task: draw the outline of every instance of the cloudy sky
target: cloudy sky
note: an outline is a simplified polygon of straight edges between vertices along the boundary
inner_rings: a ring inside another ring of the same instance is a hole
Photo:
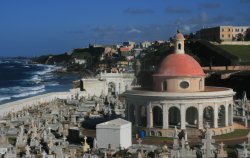
[[[161,39],[165,40],[174,35],[178,28],[185,33],[195,32],[203,27],[209,27],[221,25],[250,25],[250,0],[155,0],[2,0],[0,3],[0,56],[35,56],[52,53],[54,54],[63,53],[72,49],[86,47],[89,43],[104,44],[108,44],[119,43],[123,41],[130,40],[138,42],[145,40],[156,40]]]

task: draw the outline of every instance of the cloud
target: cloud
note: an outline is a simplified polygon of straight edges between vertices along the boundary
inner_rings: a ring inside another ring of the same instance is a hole
[[[142,31],[136,28],[131,28],[126,32],[129,33],[141,33]]]
[[[241,3],[250,3],[250,0],[240,0]]]
[[[124,10],[123,13],[130,14],[153,14],[154,12],[154,11],[150,9],[146,9],[134,8],[128,8]]]
[[[200,4],[200,7],[206,9],[212,9],[220,7],[220,4],[217,2],[206,2],[208,3],[204,3]]]
[[[192,11],[190,9],[179,7],[169,7],[167,8],[166,8],[165,12],[171,14],[178,14],[189,13]]]

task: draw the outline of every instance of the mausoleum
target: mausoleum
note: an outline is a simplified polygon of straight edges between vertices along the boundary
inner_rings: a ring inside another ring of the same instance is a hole
[[[153,76],[153,89],[145,89],[144,87],[136,88],[126,91],[125,94],[127,110],[127,119],[132,122],[136,126],[146,131],[146,135],[155,136],[173,136],[175,127],[182,130],[187,130],[191,129],[194,133],[194,130],[203,129],[205,124],[209,124],[212,135],[218,135],[231,132],[233,131],[233,103],[234,105],[233,97],[235,93],[231,88],[205,86],[205,79],[206,75],[200,65],[192,56],[185,54],[184,45],[185,38],[179,31],[174,38],[174,52],[166,57],[160,65],[159,69]]]

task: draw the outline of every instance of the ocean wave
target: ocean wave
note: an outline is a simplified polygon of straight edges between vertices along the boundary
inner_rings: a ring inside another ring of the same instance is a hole
[[[39,93],[45,92],[45,89],[40,89],[42,90],[33,91],[19,94],[17,94],[10,97],[14,98],[18,98],[25,97],[38,94]]]
[[[42,70],[36,71],[32,73],[34,74],[41,75],[41,76],[51,73],[60,68],[60,67],[53,65],[36,65],[39,66],[44,67],[44,69]]]
[[[41,82],[42,80],[38,75],[34,75],[33,77],[32,75],[32,78],[28,80],[25,81],[31,81],[36,83],[37,84]]]
[[[48,80],[53,79],[55,76],[53,74],[49,74],[42,77],[46,80]]]
[[[59,82],[45,82],[46,87],[47,86],[52,86],[50,87],[55,86],[61,85],[59,83]]]
[[[6,61],[2,60],[4,61],[0,61],[0,64],[3,64],[10,63],[10,61]]]
[[[0,96],[0,102],[6,100],[10,100],[12,98],[8,96]]]
[[[0,88],[0,93],[20,93],[30,91],[35,91],[45,89],[45,85],[38,85],[40,86],[28,87],[23,87],[19,86],[4,88]]]
[[[16,60],[12,62],[19,64],[23,64],[25,62],[20,60]]]

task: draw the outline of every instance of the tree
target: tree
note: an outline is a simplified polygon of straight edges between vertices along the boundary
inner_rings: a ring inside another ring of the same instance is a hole
[[[244,39],[244,37],[242,33],[238,33],[240,34],[237,34],[237,41],[243,41]]]
[[[245,35],[245,41],[250,41],[250,28],[248,28]]]

